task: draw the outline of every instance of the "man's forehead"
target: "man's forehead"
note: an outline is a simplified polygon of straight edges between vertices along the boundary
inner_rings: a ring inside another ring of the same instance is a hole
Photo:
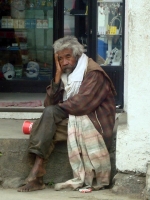
[[[73,51],[72,53],[72,49],[70,49],[66,48],[66,49],[61,50],[57,52],[58,56],[72,55]]]

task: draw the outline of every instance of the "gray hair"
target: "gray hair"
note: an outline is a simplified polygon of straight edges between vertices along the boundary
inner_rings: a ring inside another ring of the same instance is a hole
[[[80,57],[84,51],[84,49],[83,45],[81,45],[78,41],[76,37],[72,36],[66,36],[64,37],[59,39],[55,41],[53,45],[54,50],[54,54],[55,53],[62,50],[67,49],[72,49],[73,53],[74,58],[75,57],[79,57],[78,56]]]

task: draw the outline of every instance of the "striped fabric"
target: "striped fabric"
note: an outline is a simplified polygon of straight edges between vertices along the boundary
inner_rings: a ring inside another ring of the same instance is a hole
[[[109,154],[103,139],[102,137],[96,129],[87,115],[79,116],[74,116],[70,115],[70,118],[68,124],[68,151],[70,163],[73,171],[74,177],[74,178],[64,183],[59,183],[55,185],[55,190],[59,190],[63,188],[68,188],[76,189],[85,186],[90,186],[94,189],[97,190],[101,188],[106,185],[109,185],[110,175],[111,170],[110,159]]]

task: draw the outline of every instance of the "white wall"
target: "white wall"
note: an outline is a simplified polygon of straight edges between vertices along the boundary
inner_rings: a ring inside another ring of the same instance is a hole
[[[130,0],[126,0],[125,37],[125,68],[124,91],[124,108],[127,113],[127,125],[119,126],[117,134],[117,163],[116,163],[118,170],[123,171],[146,172],[146,164],[149,159],[150,161],[150,4],[149,0]]]

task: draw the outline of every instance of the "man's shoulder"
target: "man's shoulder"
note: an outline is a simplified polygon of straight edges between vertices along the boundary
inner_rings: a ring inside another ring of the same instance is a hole
[[[88,58],[88,64],[87,69],[87,73],[92,71],[96,71],[94,70],[99,71],[103,72],[104,71],[100,66],[99,64],[95,62],[92,58]]]
[[[98,63],[97,63],[91,58],[88,59],[87,73],[86,71],[87,74],[93,71],[94,71],[98,72],[97,71],[101,72],[101,73],[103,76],[104,77],[109,81],[110,85],[110,86],[112,89],[114,95],[116,95],[116,91],[111,79],[110,78]]]

